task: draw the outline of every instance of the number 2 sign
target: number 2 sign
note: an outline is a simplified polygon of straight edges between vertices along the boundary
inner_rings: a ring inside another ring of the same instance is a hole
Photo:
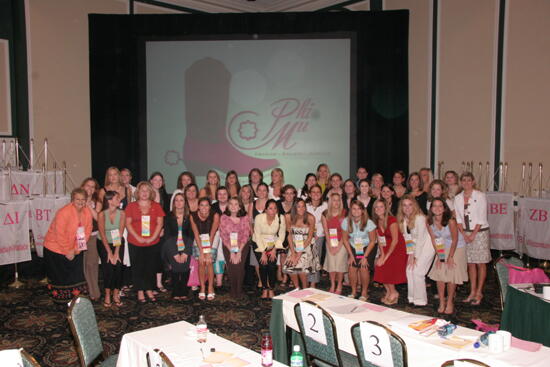
[[[385,329],[379,326],[365,322],[360,322],[360,330],[365,359],[379,367],[394,367],[391,351],[391,348],[389,336]]]
[[[308,303],[300,302],[300,309],[306,337],[307,336],[321,344],[327,345],[326,335],[323,320],[322,310]]]

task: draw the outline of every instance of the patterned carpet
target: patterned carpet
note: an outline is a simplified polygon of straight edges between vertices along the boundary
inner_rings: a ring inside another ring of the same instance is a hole
[[[95,302],[95,310],[103,343],[108,354],[117,353],[121,338],[125,333],[157,326],[181,320],[196,323],[200,314],[206,315],[208,326],[214,332],[241,345],[259,351],[261,332],[268,329],[270,316],[271,303],[260,299],[256,290],[249,290],[243,299],[231,299],[226,289],[222,288],[214,301],[200,301],[196,296],[191,300],[184,302],[178,302],[171,300],[168,293],[159,295],[157,303],[138,304],[133,293],[123,299],[125,305],[120,308],[112,307],[107,309],[99,302]],[[66,313],[56,308],[47,296],[45,286],[33,279],[25,281],[25,287],[21,289],[10,289],[4,284],[0,291],[0,349],[22,347],[32,354],[44,366],[78,366],[78,359],[66,317]],[[489,274],[484,300],[480,306],[474,306],[460,302],[468,293],[467,285],[460,287],[457,294],[456,313],[450,320],[463,326],[472,327],[471,319],[480,319],[488,323],[498,323],[501,315],[499,293],[492,267],[489,267]],[[406,285],[398,288],[401,295],[397,309],[414,313],[435,316],[438,303],[431,295],[427,307],[413,307],[406,304]],[[383,288],[370,287],[370,302],[379,303]],[[321,282],[321,289],[326,289],[327,276]],[[430,294],[435,291],[435,283],[429,289]]]

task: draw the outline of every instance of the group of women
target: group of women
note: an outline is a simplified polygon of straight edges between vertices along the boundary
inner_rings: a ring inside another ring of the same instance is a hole
[[[330,293],[342,294],[344,284],[351,286],[348,296],[367,301],[372,270],[374,282],[382,284],[385,290],[382,302],[390,306],[398,302],[397,284],[407,283],[407,299],[416,306],[427,305],[426,276],[437,282],[440,313],[453,313],[456,286],[470,280],[470,294],[464,301],[477,305],[481,302],[486,274],[486,263],[490,261],[489,240],[485,195],[476,189],[474,175],[465,171],[460,177],[453,171],[446,172],[444,180],[433,180],[429,168],[407,175],[401,171],[394,172],[391,183],[385,183],[381,174],[374,173],[369,181],[367,169],[360,167],[356,172],[356,178],[344,180],[339,173],[331,173],[327,164],[319,164],[316,173],[308,173],[301,188],[285,183],[283,170],[278,168],[271,170],[271,184],[266,184],[259,168],[250,171],[247,184],[241,186],[237,172],[229,171],[222,186],[219,174],[212,170],[207,172],[205,186],[199,189],[192,173],[186,171],[179,175],[176,189],[171,196],[166,192],[163,174],[156,172],[135,187],[131,185],[131,173],[126,169],[108,168],[102,189],[94,178],[88,178],[71,194],[71,203],[58,211],[45,239],[45,258],[53,299],[63,302],[86,289],[93,300],[101,297],[98,282],[98,259],[102,264],[105,307],[122,306],[121,291],[125,286],[133,286],[139,302],[156,301],[157,292],[166,292],[164,285],[169,277],[173,300],[185,300],[190,297],[189,288],[197,288],[199,300],[212,300],[216,297],[215,288],[222,286],[226,273],[231,296],[238,298],[242,295],[245,278],[256,273],[262,298],[272,298],[278,281],[283,289],[291,284],[296,288],[317,287],[323,270],[328,273]]]

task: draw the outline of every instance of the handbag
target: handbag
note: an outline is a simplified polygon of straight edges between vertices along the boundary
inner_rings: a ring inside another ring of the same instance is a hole
[[[191,287],[200,285],[199,276],[199,270],[198,263],[197,259],[193,256],[191,256],[190,263],[190,271],[189,278],[187,284],[187,286]]]
[[[509,274],[509,284],[514,284],[537,283],[543,283],[550,282],[550,280],[541,268],[536,268],[530,269],[517,266],[509,264],[503,264],[508,268]]]

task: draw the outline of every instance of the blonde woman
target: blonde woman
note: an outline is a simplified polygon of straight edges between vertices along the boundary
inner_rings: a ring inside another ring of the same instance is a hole
[[[317,181],[317,182],[321,188],[323,193],[325,192],[329,184],[330,172],[329,166],[325,163],[322,163],[318,165],[316,173]]]
[[[430,236],[427,225],[426,218],[420,209],[415,199],[409,195],[405,195],[400,201],[397,218],[400,230],[404,237],[408,256],[406,273],[407,277],[408,291],[408,302],[418,306],[427,306],[427,296],[425,278],[432,264],[435,253],[435,249]]]
[[[381,198],[381,190],[384,183],[384,179],[382,175],[380,173],[376,173],[372,175],[371,182],[371,195],[377,199]]]
[[[218,188],[219,188],[221,184],[221,180],[219,174],[213,170],[209,170],[207,173],[205,186],[200,190],[199,194],[199,198],[205,197],[209,198],[211,202],[216,200],[216,192]]]
[[[479,305],[483,297],[483,289],[487,273],[486,264],[491,261],[491,257],[489,245],[489,226],[487,218],[487,201],[484,193],[476,189],[474,174],[466,172],[461,175],[460,180],[463,191],[456,196],[454,200],[456,215],[456,219],[459,226],[459,231],[463,236],[467,244],[467,254],[468,270],[470,281],[470,294],[463,302],[470,302],[474,305]]]
[[[431,183],[429,187],[428,194],[427,208],[429,212],[432,201],[436,198],[442,198],[450,209],[454,217],[454,204],[453,200],[449,198],[448,192],[448,188],[445,182],[438,179],[434,179]]]
[[[344,274],[347,270],[347,252],[342,239],[342,223],[346,216],[341,197],[339,193],[334,193],[329,196],[328,204],[328,208],[323,214],[322,221],[324,232],[326,236],[326,254],[324,268],[329,273],[330,283],[330,293],[342,294],[342,286]]]
[[[120,200],[120,209],[125,209],[130,200],[131,195],[132,195],[130,186],[128,187],[122,183],[121,174],[120,170],[116,167],[112,166],[106,170],[104,185],[104,187],[99,190],[98,195],[98,201],[103,203],[103,199],[106,191],[116,191]]]
[[[269,189],[268,198],[278,200],[282,197],[282,189],[284,186],[284,173],[282,169],[278,168],[274,168],[271,172],[271,184],[269,185]]]
[[[349,266],[348,270],[351,288],[351,293],[348,297],[355,298],[358,282],[361,286],[361,295],[359,299],[366,302],[368,298],[367,294],[370,277],[368,265],[368,257],[374,248],[376,240],[376,226],[370,219],[363,203],[357,200],[353,200],[350,205],[350,210],[347,218],[342,222],[343,240],[345,246],[348,253],[348,262]]]

